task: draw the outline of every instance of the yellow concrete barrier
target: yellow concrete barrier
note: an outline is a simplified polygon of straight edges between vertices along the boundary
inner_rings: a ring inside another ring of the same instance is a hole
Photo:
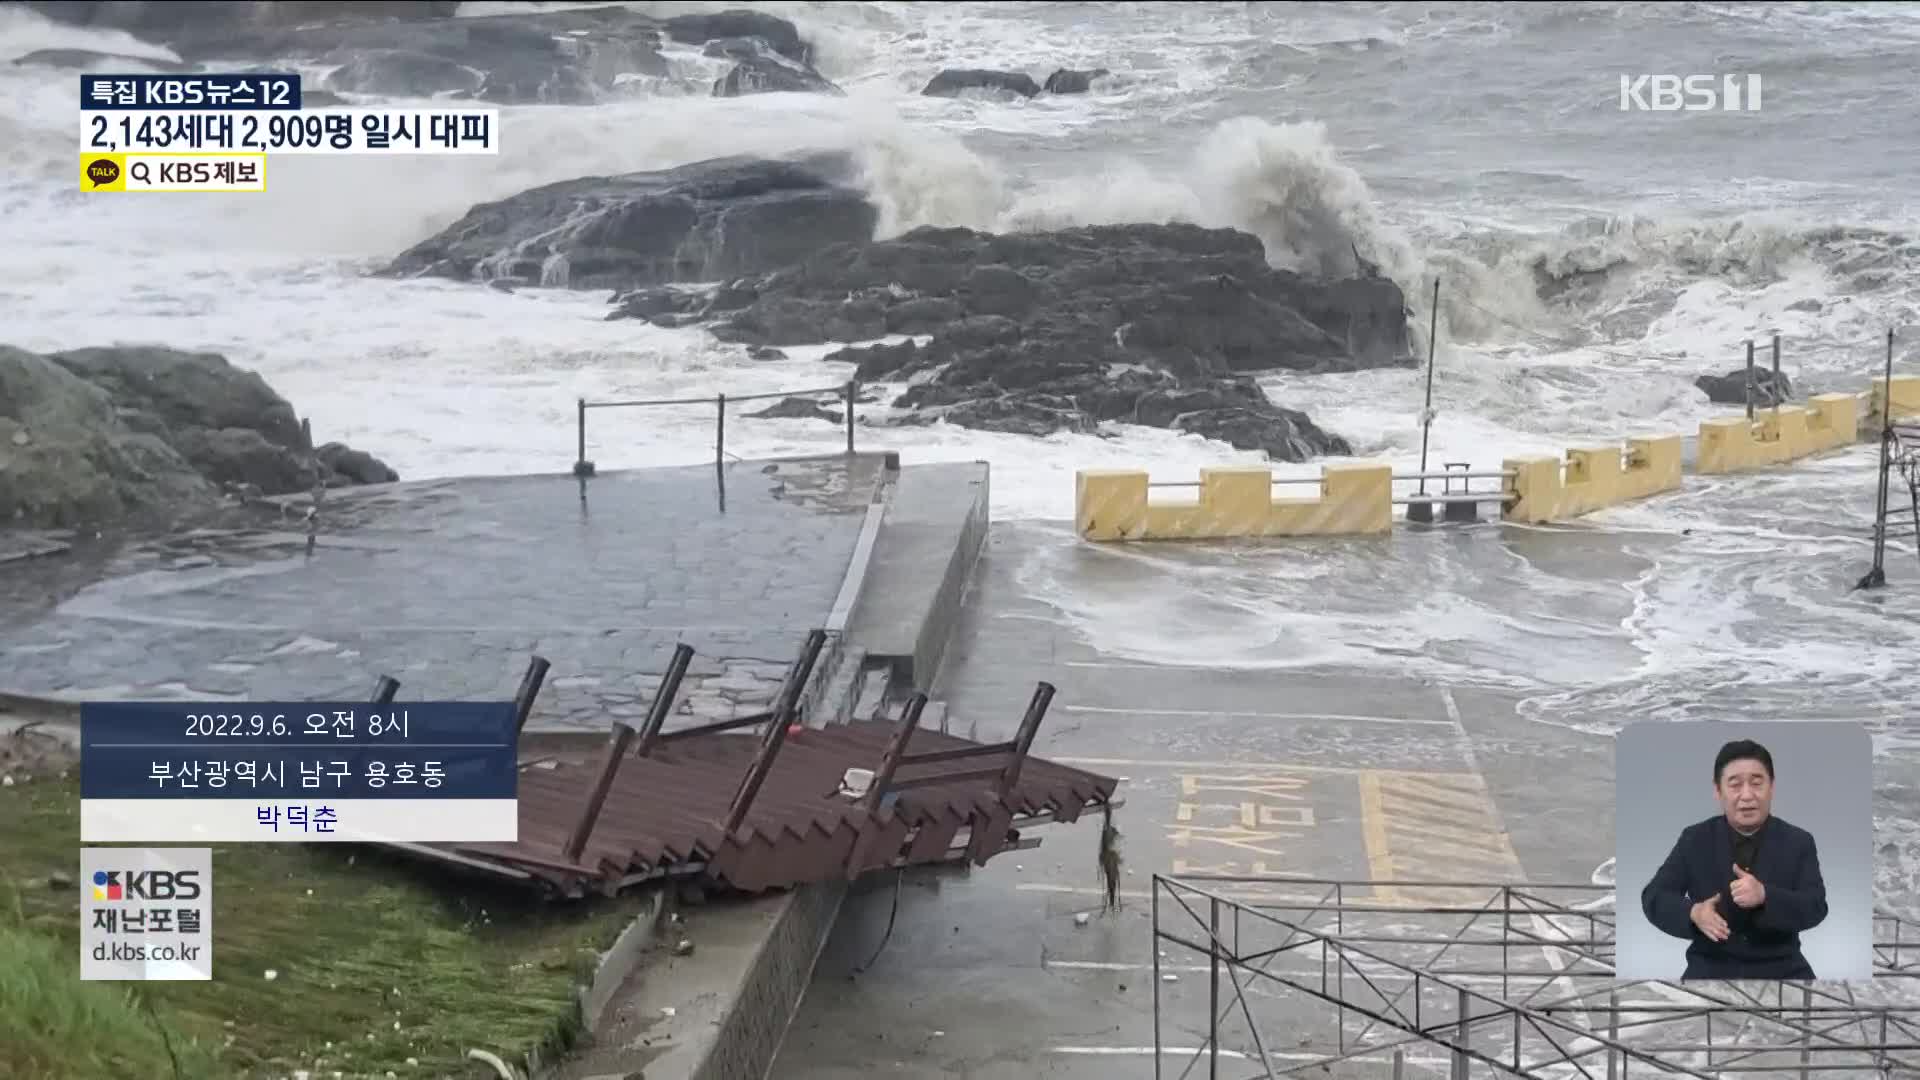
[[[1682,438],[1677,435],[1629,439],[1624,449],[1619,445],[1570,448],[1564,460],[1544,455],[1503,461],[1509,500],[1503,505],[1504,520],[1539,523],[1570,518],[1679,488],[1681,481]]]
[[[1388,532],[1392,525],[1392,471],[1386,464],[1344,464],[1324,466],[1317,497],[1275,498],[1271,469],[1262,467],[1203,468],[1196,497],[1149,499],[1148,473],[1136,470],[1082,470],[1076,474],[1076,529],[1084,539],[1098,541],[1241,538],[1246,537],[1375,534]]]
[[[1909,376],[1892,377],[1893,417],[1896,421],[1920,417],[1920,376]],[[1887,399],[1887,378],[1874,378],[1867,396],[1866,408],[1867,420],[1865,435],[1876,438],[1884,417],[1884,403]]]
[[[1783,406],[1758,411],[1751,422],[1743,416],[1710,419],[1701,423],[1695,471],[1702,474],[1734,473],[1778,465],[1855,442],[1858,424],[1858,397],[1848,394],[1823,394],[1810,399],[1808,406]]]

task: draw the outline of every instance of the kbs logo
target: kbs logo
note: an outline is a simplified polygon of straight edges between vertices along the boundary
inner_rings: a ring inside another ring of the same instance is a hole
[[[1760,111],[1762,98],[1761,75],[1648,75],[1630,76],[1620,75],[1619,110],[1627,111]]]
[[[92,876],[92,894],[94,902],[116,902],[140,899],[149,900],[192,900],[202,896],[198,870],[177,871],[156,870],[152,871],[96,871]]]

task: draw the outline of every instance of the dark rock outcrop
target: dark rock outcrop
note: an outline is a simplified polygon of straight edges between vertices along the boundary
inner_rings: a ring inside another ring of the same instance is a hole
[[[764,42],[777,54],[801,64],[811,64],[812,48],[800,36],[796,27],[786,20],[766,13],[747,10],[729,10],[716,13],[679,15],[665,20],[666,33],[675,41],[686,44],[696,44],[725,39],[757,39]]]
[[[762,410],[742,414],[752,418],[791,419],[818,419],[838,424],[844,422],[843,412],[828,409],[812,399],[793,397],[785,397],[775,404]]]
[[[1054,71],[1046,80],[1043,87],[1044,92],[1055,94],[1077,94],[1089,92],[1094,81],[1108,75],[1109,71],[1103,68],[1083,70],[1061,68]]]
[[[1740,368],[1723,375],[1703,375],[1696,378],[1694,385],[1707,394],[1710,401],[1717,404],[1745,406],[1747,399],[1747,369]],[[1788,402],[1792,394],[1791,381],[1784,372],[1779,374],[1777,384],[1772,369],[1756,367],[1753,372],[1753,403],[1758,407],[1770,407]]]
[[[789,161],[743,158],[715,159],[668,170],[568,181],[533,189],[498,202],[478,205],[452,226],[398,256],[382,273],[391,276],[429,276],[588,288],[624,288],[678,281],[707,281],[759,273],[792,263],[833,243],[871,238],[878,212],[852,184],[855,164],[845,155],[818,155]],[[635,315],[693,311],[692,301],[661,297]]]
[[[356,450],[336,441],[318,446],[315,453],[322,465],[347,483],[364,485],[398,482],[399,476],[391,467],[364,451]]]
[[[318,458],[327,487],[397,480],[393,470],[369,455],[334,443],[309,455],[294,409],[255,373],[233,367],[219,355],[150,347],[92,348],[42,355],[0,346],[0,526],[52,527],[103,524],[132,515],[182,516],[218,504],[222,490],[240,489],[272,495],[308,490],[314,485],[313,459]]]
[[[705,293],[654,288],[617,296],[617,315],[681,325],[708,320],[717,337],[758,347],[869,340],[891,333],[921,335],[931,340],[844,348],[829,358],[855,364],[860,380],[913,381],[895,404],[918,413],[909,423],[943,419],[966,426],[1024,433],[1092,429],[1102,422],[1136,423],[1189,431],[1290,461],[1351,448],[1300,413],[1273,405],[1251,376],[1265,370],[1340,371],[1411,363],[1404,296],[1394,282],[1371,271],[1341,281],[1317,281],[1269,266],[1259,239],[1239,231],[1180,225],[1126,225],[1004,235],[926,227],[885,242],[834,244],[793,265]]]
[[[924,96],[955,97],[969,91],[981,91],[1016,94],[1029,99],[1041,92],[1039,86],[1027,73],[977,69],[946,69],[936,75],[921,92]]]
[[[752,38],[780,62],[754,60],[735,80],[745,93],[762,87],[830,92],[830,84],[808,65],[810,49],[790,22],[768,14],[740,11],[662,19],[615,6],[446,19],[456,5],[327,3],[174,3],[45,5],[69,21],[128,29],[169,46],[185,60],[216,62],[225,71],[253,62],[337,65],[315,88],[339,92],[402,97],[438,96],[507,104],[581,104],[619,95],[622,76],[670,77],[673,71],[660,50],[665,41],[700,44],[712,38]]]
[[[401,49],[379,49],[360,52],[345,51],[345,63],[327,74],[324,84],[334,92],[389,95],[408,97],[431,97],[439,95],[472,95],[480,91],[486,81],[486,74],[450,58]]]
[[[709,43],[705,53],[733,58],[736,65],[713,84],[712,95],[718,97],[736,97],[750,94],[784,92],[820,93],[843,97],[845,92],[807,64],[784,56],[767,43],[757,38],[729,38]]]
[[[55,48],[34,51],[14,59],[16,65],[49,67],[58,69],[81,70],[96,68],[112,68],[116,70],[139,68],[161,73],[175,73],[195,70],[194,65],[163,59],[97,52],[91,50]]]
[[[459,7],[459,0],[28,0],[27,6],[56,21],[74,25],[127,31],[144,38],[169,42],[215,29],[293,26],[321,20],[361,19],[382,21],[435,19],[452,16]]]

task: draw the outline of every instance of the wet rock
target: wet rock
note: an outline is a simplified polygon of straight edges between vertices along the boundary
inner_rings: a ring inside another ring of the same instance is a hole
[[[292,492],[309,488],[312,483],[312,470],[305,456],[288,447],[274,444],[259,431],[246,428],[212,429],[182,425],[173,435],[171,443],[203,476],[219,485],[237,485],[259,494]]]
[[[806,64],[811,51],[791,23],[770,15],[740,11],[662,19],[615,5],[446,19],[439,5],[309,4],[128,4],[127,8],[167,8],[173,13],[126,14],[146,39],[163,42],[188,61],[218,61],[224,70],[235,70],[235,61],[336,65],[322,85],[331,91],[379,95],[464,97],[500,104],[583,104],[623,95],[623,82],[631,77],[666,78],[674,73],[660,50],[665,40],[702,44],[710,32],[721,38],[753,38],[765,43],[764,54],[791,66],[796,81],[811,73],[810,87],[824,93],[830,85]],[[738,80],[745,87],[776,76],[756,64]],[[195,9],[204,8],[234,12],[225,19]]]
[[[957,97],[969,91],[984,91],[994,93],[1011,94],[1030,99],[1040,93],[1040,88],[1028,74],[1018,72],[978,69],[946,69],[937,74],[922,91],[924,96]]]
[[[364,451],[356,450],[336,441],[321,445],[316,450],[316,455],[323,466],[338,479],[350,484],[367,485],[398,482],[399,477],[396,471],[379,459]]]
[[[1743,367],[1721,375],[1702,375],[1695,379],[1694,385],[1707,394],[1710,401],[1717,404],[1745,406],[1747,399],[1747,370]],[[1753,402],[1758,407],[1769,407],[1787,403],[1792,394],[1790,379],[1784,372],[1779,374],[1777,384],[1771,368],[1756,367],[1753,372]]]
[[[1356,277],[1326,281],[1270,267],[1259,239],[1240,232],[1181,225],[1125,225],[999,236],[962,229],[918,229],[890,241],[836,244],[734,290],[734,310],[712,302],[704,310],[716,335],[755,346],[871,340],[892,332],[923,335],[930,340],[842,348],[827,359],[854,364],[861,381],[915,382],[893,403],[914,413],[901,423],[945,422],[1022,434],[1096,430],[1102,422],[1136,423],[1192,432],[1286,460],[1352,452],[1348,442],[1269,400],[1248,373],[1278,369],[1315,372],[1411,364],[1404,298],[1398,286],[1369,267]]]
[[[843,413],[827,409],[814,400],[787,396],[774,405],[756,412],[744,413],[746,417],[777,419],[816,419],[838,424],[843,422]]]
[[[857,168],[847,155],[827,154],[784,160],[737,157],[705,161],[666,170],[580,179],[548,185],[476,207],[452,226],[398,256],[382,273],[398,277],[429,276],[592,288],[631,288],[677,281],[704,281],[762,272],[797,261],[833,243],[870,238],[878,213],[854,183]],[[636,302],[634,318],[669,302],[659,296]]]
[[[38,66],[69,70],[106,69],[122,70],[132,68],[164,73],[174,73],[195,70],[194,65],[168,60],[78,49],[56,49],[35,50],[15,59],[14,64],[24,66]]]
[[[1055,94],[1077,94],[1089,92],[1094,81],[1109,74],[1108,70],[1103,68],[1081,70],[1061,68],[1054,71],[1046,80],[1043,87],[1044,92]]]
[[[712,97],[737,97],[751,94],[784,92],[818,93],[844,97],[844,91],[809,66],[769,53],[743,58],[713,85]]]
[[[0,346],[0,526],[66,526],[101,524],[124,518],[181,516],[217,503],[223,490],[284,494],[311,488],[315,476],[294,409],[255,373],[234,367],[219,355],[150,347],[95,348],[40,355]],[[379,462],[341,446],[335,458],[348,464],[347,472],[327,472],[322,481],[332,484],[362,483]],[[19,430],[31,434],[25,446],[10,437]]]
[[[283,0],[61,0],[28,0],[27,6],[56,21],[79,26],[125,30],[147,39],[164,41],[202,31],[240,26],[254,28],[296,25],[325,19],[407,20],[449,17],[459,8],[458,0]]]
[[[343,53],[343,64],[325,76],[323,86],[337,92],[424,98],[452,94],[470,95],[479,91],[486,81],[486,74],[450,58],[401,49],[383,49]],[[307,104],[303,86],[303,107]]]
[[[667,34],[678,43],[693,44],[729,39],[756,39],[766,43],[776,54],[801,63],[811,63],[812,47],[802,39],[796,27],[786,20],[770,14],[747,10],[729,10],[716,13],[678,15],[665,21]]]
[[[172,447],[152,435],[132,431],[119,421],[108,392],[77,376],[49,358],[0,345],[0,437],[0,492],[0,527],[64,527],[84,525],[145,513],[161,514],[170,503],[207,503],[218,494]],[[10,435],[30,426],[36,437],[19,446]]]
[[[777,361],[787,359],[787,354],[779,349],[766,346],[753,346],[748,349],[749,358],[758,361]]]

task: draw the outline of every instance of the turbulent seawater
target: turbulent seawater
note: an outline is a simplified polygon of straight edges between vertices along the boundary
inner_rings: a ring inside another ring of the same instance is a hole
[[[770,365],[692,331],[603,322],[605,295],[372,280],[364,272],[485,201],[545,182],[732,154],[845,146],[859,153],[887,235],[927,223],[1004,229],[1177,219],[1257,233],[1277,264],[1340,271],[1358,254],[1383,266],[1407,289],[1424,345],[1433,279],[1441,280],[1432,459],[1495,468],[1502,456],[1656,431],[1689,431],[1714,411],[1690,381],[1740,364],[1745,340],[1784,336],[1783,364],[1801,390],[1864,389],[1893,327],[1904,371],[1920,363],[1920,10],[1911,5],[786,3],[753,5],[795,20],[849,96],[704,97],[716,62],[680,52],[675,75],[598,106],[507,109],[499,158],[284,158],[264,196],[101,197],[76,191],[73,74],[0,66],[0,299],[8,342],[35,349],[147,340],[217,350],[261,371],[330,437],[375,451],[408,476],[561,470],[571,462],[574,398],[738,394],[836,382],[846,373],[807,349]],[[1870,598],[1847,589],[1866,567],[1872,454],[1866,448],[1776,474],[1689,484],[1682,495],[1598,516],[1577,536],[1395,543],[1388,554],[1337,546],[1120,556],[1153,562],[1160,593],[1116,598],[1076,585],[1073,559],[1028,567],[1028,585],[1103,649],[1149,661],[1382,667],[1518,689],[1535,719],[1602,731],[1636,719],[1793,715],[1871,721],[1887,749],[1903,743],[1920,681],[1920,564],[1908,552],[1891,575],[1912,584]],[[941,427],[862,430],[864,444],[901,449],[906,460],[990,459],[999,518],[1068,517],[1074,468],[1146,464],[1164,478],[1247,457],[1219,444],[1144,428],[1040,440]],[[1402,371],[1269,379],[1272,396],[1352,440],[1360,456],[1418,463],[1422,374]],[[597,416],[592,455],[606,468],[706,460],[710,417],[704,408]],[[926,99],[917,92],[942,67],[1101,67],[1116,73],[1088,95],[1014,101]],[[1760,74],[1761,112],[1621,112],[1621,74]],[[0,11],[0,60],[54,45],[165,57],[165,51],[123,36],[61,28],[14,8]],[[838,435],[813,421],[731,423],[729,450],[747,456],[827,449]],[[1184,633],[1129,634],[1153,604],[1186,620]],[[462,15],[516,10],[526,5],[467,3]]]

